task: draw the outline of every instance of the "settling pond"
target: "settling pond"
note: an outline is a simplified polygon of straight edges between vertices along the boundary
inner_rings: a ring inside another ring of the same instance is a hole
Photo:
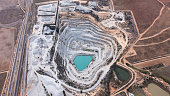
[[[129,75],[128,71],[118,66],[115,66],[114,70],[119,80],[123,82],[127,81],[129,79]]]

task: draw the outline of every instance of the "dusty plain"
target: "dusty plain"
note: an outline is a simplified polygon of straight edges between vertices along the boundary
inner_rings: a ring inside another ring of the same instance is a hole
[[[118,10],[132,10],[133,13],[137,23],[140,34],[140,37],[128,53],[125,58],[131,66],[141,72],[149,72],[150,74],[151,75],[159,78],[159,80],[155,82],[159,83],[157,82],[162,82],[164,83],[160,83],[167,86],[169,83],[169,74],[168,70],[170,66],[170,39],[170,1],[168,0],[112,0],[114,1],[115,9]],[[143,70],[146,68],[159,65],[159,64],[163,64],[163,66],[159,67],[155,67],[148,70]],[[143,88],[142,90],[144,91],[146,96],[150,95],[150,93],[148,93],[147,88]],[[138,73],[136,77],[144,78],[146,75],[140,77]],[[136,95],[137,95],[136,92],[131,92]],[[159,87],[163,88],[162,84],[161,86]],[[136,80],[139,81],[140,83],[140,80]],[[129,3],[132,2],[134,3]],[[143,80],[142,78],[141,81]]]
[[[139,30],[140,33],[142,33],[151,25],[153,21],[159,14],[159,12],[162,6],[157,0],[113,0],[114,2],[115,10],[132,10],[133,13],[135,17]]]
[[[23,14],[24,14],[20,7],[18,3],[19,1],[21,4],[21,0],[0,0],[0,46],[1,44],[0,49],[0,95],[3,89],[3,86],[5,82],[6,77],[9,69],[9,67],[11,63],[14,47],[17,40],[17,37],[20,26],[23,18]]]

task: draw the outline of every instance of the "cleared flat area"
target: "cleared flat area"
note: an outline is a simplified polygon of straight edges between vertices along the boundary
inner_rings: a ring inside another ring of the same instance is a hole
[[[7,7],[13,6],[17,4],[17,0],[0,0],[0,9]]]
[[[14,44],[14,34],[15,28],[13,27],[9,28],[0,28],[0,71],[7,71],[11,60],[11,56]]]
[[[3,24],[7,24],[12,23],[18,21],[18,20],[23,18],[23,12],[19,9],[15,7],[13,8],[11,8],[3,10],[0,11],[0,15],[1,19],[0,17],[0,23]]]
[[[140,33],[144,32],[144,30],[145,30],[151,25],[154,20],[159,14],[160,10],[162,7],[162,5],[156,0],[113,0],[114,2],[115,10],[132,10],[133,13],[135,17]]]
[[[170,54],[170,40],[166,41],[168,42],[165,42],[149,46],[135,47],[134,48],[135,52],[136,50],[137,55],[125,58],[131,63],[132,63],[132,64],[142,60],[146,61],[145,60],[145,59],[149,59],[150,60],[159,56],[160,57],[165,55]]]
[[[143,88],[135,87],[134,90],[133,94],[136,96],[146,96],[146,95],[142,89]]]
[[[0,73],[0,94],[1,94],[3,87],[6,77],[7,73],[6,72],[4,73]]]
[[[170,1],[168,0],[159,0],[162,1],[165,5],[170,7]]]
[[[7,71],[9,70],[9,66],[12,58],[11,57],[13,53],[14,41],[16,40],[18,32],[19,27],[23,18],[24,13],[22,11],[18,5],[17,6],[18,1],[21,3],[24,0],[4,0],[0,0],[0,72]],[[1,93],[4,83],[6,75],[6,73],[2,74],[0,74],[0,93]]]
[[[165,91],[155,84],[154,83],[150,83],[147,88],[148,88],[148,90],[152,95],[153,96],[169,96],[169,94]]]
[[[143,40],[139,40],[136,45],[145,45],[149,44],[162,42],[170,38],[170,26],[169,29],[168,29],[164,31],[158,35],[151,38],[147,38]]]
[[[166,29],[164,28],[170,27],[170,21],[169,23],[170,19],[170,8],[166,6],[162,12],[162,15],[160,17],[155,23],[142,37],[142,38],[146,38],[147,37],[152,36],[159,33],[160,32],[162,31],[160,30]]]
[[[161,63],[165,65],[163,66],[170,66],[170,62],[169,64],[170,60],[170,56],[168,56],[163,58],[157,59],[156,59],[148,61],[138,63],[134,64],[135,67],[139,69],[146,67],[153,66]]]
[[[162,0],[165,5],[161,15],[160,16],[150,29],[143,35],[141,39],[137,42],[135,46],[133,47],[137,54],[137,55],[125,58],[129,61],[129,62],[135,65],[136,67],[140,68],[145,67],[150,65],[148,63],[144,62],[144,63],[141,62],[140,64],[136,62],[142,61],[141,60],[145,61],[154,59],[151,64],[155,64],[155,62],[154,62],[155,60],[160,62],[166,65],[166,62],[165,64],[164,59],[162,60],[160,59],[156,60],[155,58],[161,58],[163,56],[170,54],[170,22],[170,9],[167,5],[168,2],[166,0]],[[135,62],[137,65],[134,64]],[[146,65],[144,64],[146,63]]]
[[[166,79],[166,82],[170,83],[170,77],[169,79],[170,75],[170,71],[168,70],[170,70],[170,66],[166,66],[168,67],[160,68],[156,69],[152,71],[152,74],[157,75],[155,76],[160,77],[164,79],[165,81]]]

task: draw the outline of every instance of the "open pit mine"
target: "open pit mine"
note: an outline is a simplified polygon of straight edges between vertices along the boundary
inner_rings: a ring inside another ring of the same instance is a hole
[[[108,87],[102,82],[106,82],[112,65],[116,64],[117,60],[122,56],[135,41],[138,38],[139,34],[135,24],[135,21],[130,11],[120,11],[114,10],[114,7],[110,0],[62,0],[50,3],[35,4],[36,14],[32,32],[28,39],[27,54],[27,71],[25,80],[26,84],[26,95],[29,96],[93,96],[99,94],[104,90],[108,91]],[[101,96],[107,96],[106,94]]]

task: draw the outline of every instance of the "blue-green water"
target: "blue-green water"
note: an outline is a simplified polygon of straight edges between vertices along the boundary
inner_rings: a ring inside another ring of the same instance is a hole
[[[83,55],[78,55],[80,56],[76,56],[76,57],[73,61],[79,71],[81,71],[85,69],[88,65],[88,63],[89,65],[93,58],[91,57],[93,56]]]

